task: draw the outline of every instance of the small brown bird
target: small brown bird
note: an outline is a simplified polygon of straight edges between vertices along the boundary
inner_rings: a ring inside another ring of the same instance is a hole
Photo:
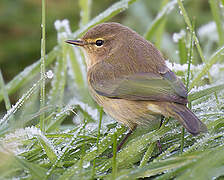
[[[138,125],[158,123],[160,116],[173,117],[179,121],[191,134],[196,135],[207,130],[206,126],[195,116],[193,112],[186,107],[187,102],[187,92],[185,86],[181,81],[166,65],[163,57],[159,50],[156,49],[154,45],[129,28],[117,23],[103,23],[92,28],[79,40],[69,40],[65,42],[79,46],[84,50],[87,67],[87,76],[89,89],[91,94],[98,104],[104,108],[104,111],[118,121],[126,125],[132,130]]]

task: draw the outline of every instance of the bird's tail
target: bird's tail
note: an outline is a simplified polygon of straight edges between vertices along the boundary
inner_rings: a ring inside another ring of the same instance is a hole
[[[197,135],[201,132],[207,132],[207,128],[205,124],[197,118],[197,116],[189,109],[184,105],[180,104],[172,103],[168,103],[166,107],[166,111],[167,111],[169,116],[173,117],[179,121],[187,130],[189,132],[193,135]]]

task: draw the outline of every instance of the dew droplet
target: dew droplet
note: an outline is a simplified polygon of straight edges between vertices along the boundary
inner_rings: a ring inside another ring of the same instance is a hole
[[[52,79],[54,75],[52,71],[53,70],[50,70],[46,72],[46,74],[47,78]]]

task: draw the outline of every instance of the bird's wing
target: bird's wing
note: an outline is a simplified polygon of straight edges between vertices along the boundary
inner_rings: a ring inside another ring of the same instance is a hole
[[[174,102],[182,104],[187,104],[187,92],[185,87],[181,81],[172,71],[168,69],[164,72],[159,73],[145,72],[143,73],[139,72],[126,75],[115,68],[115,71],[112,66],[104,63],[100,63],[88,72],[89,78],[88,80],[90,85],[99,95],[104,96],[111,98],[119,98],[131,100],[144,100],[163,101]]]

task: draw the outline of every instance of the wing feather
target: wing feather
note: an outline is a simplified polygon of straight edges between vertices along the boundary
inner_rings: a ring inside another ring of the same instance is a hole
[[[89,70],[88,75],[89,79],[88,80],[90,85],[99,95],[108,97],[109,98],[119,98],[131,100],[146,100],[161,101],[174,102],[182,104],[187,104],[187,93],[186,89],[181,81],[172,71],[167,68],[167,71],[162,73],[144,72],[129,73],[125,74],[126,73],[120,71],[112,65],[105,62],[100,63],[96,64],[93,68]]]

